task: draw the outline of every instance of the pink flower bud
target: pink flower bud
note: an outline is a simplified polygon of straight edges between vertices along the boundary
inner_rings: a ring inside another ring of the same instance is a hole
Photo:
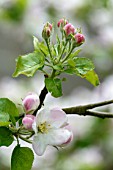
[[[32,124],[33,124],[35,120],[35,116],[31,115],[26,115],[22,120],[22,122],[25,128],[29,130],[32,130]]]
[[[26,114],[30,114],[29,113],[31,114],[36,110],[40,103],[39,96],[37,94],[33,93],[29,93],[23,100],[23,104]]]
[[[85,38],[83,34],[78,33],[74,35],[75,40],[76,42],[76,46],[80,46],[81,45],[85,42]]]
[[[64,19],[60,19],[57,24],[58,27],[64,27],[67,23],[68,25],[68,21],[67,20],[63,18]]]
[[[51,25],[48,21],[44,26],[42,33],[42,37],[45,39],[49,38],[51,34],[52,30],[52,23]]]
[[[69,23],[65,25],[64,28],[63,28],[66,34],[66,36],[71,35],[69,34],[74,34],[75,33],[75,29],[73,25]]]

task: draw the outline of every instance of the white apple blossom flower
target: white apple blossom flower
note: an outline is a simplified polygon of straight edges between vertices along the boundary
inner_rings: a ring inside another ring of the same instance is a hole
[[[36,120],[33,124],[33,128],[35,132],[32,145],[34,150],[36,154],[40,156],[43,155],[43,154],[45,150],[48,145],[55,146],[63,146],[69,143],[72,139],[72,131],[70,131],[70,130],[67,125],[68,125],[68,121],[67,116],[64,111],[59,108],[54,108],[50,110],[48,109],[42,109],[36,116]]]

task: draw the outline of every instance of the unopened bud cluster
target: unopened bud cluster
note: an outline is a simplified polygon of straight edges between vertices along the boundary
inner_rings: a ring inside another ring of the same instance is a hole
[[[57,24],[57,26],[63,28],[61,31],[64,31],[66,38],[67,39],[73,37],[73,41],[75,41],[74,44],[75,46],[79,46],[84,43],[85,39],[84,35],[78,32],[77,33],[77,29],[75,29],[75,27],[65,19],[60,19]]]
[[[33,129],[32,128],[32,124],[33,124],[35,120],[35,116],[31,114],[33,114],[33,113],[38,107],[40,103],[39,97],[36,93],[32,92],[30,93],[24,98],[22,102],[25,113],[25,116],[22,120],[22,122],[25,128],[29,130]]]
[[[60,31],[64,33],[65,34],[65,38],[67,39],[71,39],[73,36],[73,41],[75,41],[74,43],[75,47],[82,45],[85,41],[85,38],[83,34],[78,32],[76,28],[75,30],[75,27],[64,18],[63,18],[59,20],[57,24],[58,28],[60,28]],[[46,39],[50,38],[52,31],[53,28],[52,23],[51,25],[48,21],[44,26],[42,33],[42,37],[46,40]]]

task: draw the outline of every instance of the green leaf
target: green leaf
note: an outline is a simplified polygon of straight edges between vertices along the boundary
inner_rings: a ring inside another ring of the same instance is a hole
[[[68,63],[71,67],[75,67],[76,64],[75,63],[73,59],[69,59],[68,62]]]
[[[74,60],[75,64],[75,68],[78,73],[83,75],[92,70],[95,68],[94,65],[90,59],[86,58],[75,58]]]
[[[0,112],[0,126],[7,126],[11,123],[7,121],[9,121],[9,114],[4,112]]]
[[[74,58],[80,53],[82,49],[80,49],[76,50],[73,54],[72,52],[69,58]]]
[[[53,97],[58,97],[62,96],[62,91],[61,80],[57,78],[52,79],[54,78],[46,78],[45,80],[45,84],[47,89],[51,94]]]
[[[76,72],[75,68],[68,68],[64,70],[65,73],[71,75],[76,74]]]
[[[88,73],[84,75],[84,78],[88,81],[95,86],[99,85],[99,79],[97,74],[93,71],[89,71]]]
[[[11,145],[14,139],[11,131],[6,127],[0,127],[0,147],[3,146],[7,146],[7,147]]]
[[[33,37],[33,41],[35,51],[36,50],[40,48],[38,48],[39,44],[39,40],[34,36]]]
[[[5,118],[7,122],[8,120],[8,115],[6,114],[9,114],[10,118],[14,124],[15,122],[15,117],[18,117],[19,116],[19,112],[15,104],[10,100],[6,98],[0,98],[0,114],[2,118],[3,121],[3,112],[5,114],[4,117],[5,115],[4,120]]]
[[[26,147],[20,147],[20,145],[17,145],[14,149],[12,154],[11,161],[11,170],[31,170],[34,158],[34,156],[33,152],[30,148]]]
[[[38,52],[31,53],[27,55],[21,56],[19,56],[16,62],[16,69],[13,75],[13,77],[16,77],[21,74],[25,75],[29,77],[33,76],[36,71],[42,67],[43,67],[44,63],[44,56],[40,51],[36,51]]]
[[[9,114],[4,112],[0,112],[0,122],[5,122],[9,121]]]
[[[35,51],[38,51],[43,52],[41,53],[47,56],[49,54],[47,46],[43,43],[45,42],[39,42],[38,40],[34,35],[33,38],[33,42]]]

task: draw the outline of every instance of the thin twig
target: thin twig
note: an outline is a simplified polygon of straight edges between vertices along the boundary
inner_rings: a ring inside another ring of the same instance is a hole
[[[113,114],[111,113],[102,112],[98,111],[93,111],[89,109],[92,109],[98,107],[104,106],[109,104],[113,104],[113,100],[107,100],[109,101],[105,101],[91,104],[85,105],[75,106],[77,107],[64,108],[63,111],[65,111],[66,114],[75,114],[85,116],[89,116],[87,115],[92,116],[93,116],[101,118],[113,118]]]

